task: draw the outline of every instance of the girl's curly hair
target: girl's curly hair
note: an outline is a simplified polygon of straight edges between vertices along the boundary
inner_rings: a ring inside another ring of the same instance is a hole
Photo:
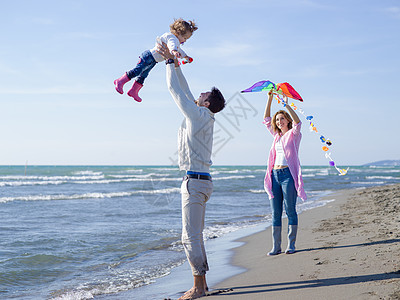
[[[170,26],[170,32],[176,35],[182,35],[188,32],[192,33],[198,29],[194,21],[186,21],[181,18],[177,19],[174,19],[174,21]]]

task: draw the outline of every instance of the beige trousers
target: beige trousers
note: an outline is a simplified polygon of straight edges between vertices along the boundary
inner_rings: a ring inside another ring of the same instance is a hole
[[[204,275],[209,269],[204,245],[203,234],[205,216],[206,204],[212,193],[213,189],[213,184],[211,180],[190,179],[185,178],[182,183],[181,187],[182,205],[182,242],[188,260],[192,270],[192,275]]]

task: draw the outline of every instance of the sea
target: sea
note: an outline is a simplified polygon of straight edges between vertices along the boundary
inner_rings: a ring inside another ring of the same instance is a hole
[[[191,288],[191,275],[180,240],[181,224],[180,186],[183,175],[176,166],[0,166],[0,299],[151,299],[178,298],[181,288],[176,280],[187,279],[186,289]],[[215,189],[207,205],[204,237],[207,249],[214,249],[209,252],[209,261],[213,262],[210,274],[224,252],[214,250],[228,247],[227,239],[249,234],[249,232],[270,226],[271,212],[269,201],[263,187],[266,166],[213,166],[211,172]],[[331,196],[338,190],[363,188],[400,182],[400,166],[355,166],[350,168],[346,176],[339,176],[334,168],[327,166],[303,166],[303,177],[308,200],[304,202],[299,199],[297,205],[301,221],[301,212],[323,205],[334,200]],[[233,274],[224,268],[224,272],[212,281],[217,281]],[[160,288],[160,282],[169,287],[170,291]]]

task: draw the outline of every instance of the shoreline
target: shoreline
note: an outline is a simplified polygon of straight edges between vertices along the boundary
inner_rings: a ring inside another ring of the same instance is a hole
[[[209,262],[212,267],[206,276],[210,290],[206,297],[222,297],[226,299],[350,299],[400,299],[400,218],[390,204],[396,194],[398,207],[400,209],[400,184],[368,188],[334,191],[315,201],[325,204],[299,212],[299,231],[296,246],[297,253],[290,255],[282,254],[272,257],[265,256],[272,246],[271,228],[268,222],[229,233],[221,238],[207,241],[206,246]],[[173,268],[170,273],[147,285],[115,294],[98,295],[95,299],[178,299],[193,283],[190,268],[186,260],[182,265]],[[392,224],[382,225],[390,236],[378,234],[382,228],[376,230],[357,225],[353,219],[360,219],[363,225],[380,224],[380,218],[374,214],[370,214],[373,202],[363,198],[383,193],[380,197],[388,198],[386,210],[380,215],[390,217]],[[286,248],[286,239],[287,219],[283,217],[282,234],[282,249]],[[362,203],[364,208],[358,213],[353,212]],[[384,266],[380,266],[382,254],[386,260]],[[379,251],[380,247],[389,247],[383,254]],[[387,191],[379,192],[381,190],[396,189],[387,195]],[[372,270],[381,272],[368,272]]]
[[[246,268],[237,265],[232,262],[236,249],[246,243],[241,240],[270,229],[271,224],[270,220],[251,226],[242,228],[226,234],[216,239],[207,240],[205,244],[209,263],[212,269],[207,274],[207,281],[211,292],[218,283],[223,282],[236,275],[241,274],[246,272]],[[189,265],[186,259],[182,264],[173,268],[167,275],[154,279],[154,282],[145,285],[131,290],[120,292],[116,294],[109,294],[96,296],[96,299],[105,299],[109,300],[118,299],[177,299],[187,290],[192,286],[193,282]],[[327,205],[331,202],[337,192],[331,191],[324,195],[318,196],[317,199],[311,202],[300,202],[298,210],[299,217],[306,213]],[[284,216],[284,223],[287,218]]]
[[[264,230],[266,226],[270,226],[268,222],[253,226],[244,228],[228,233],[221,237],[209,240],[205,244],[209,263],[212,267],[212,272],[207,273],[207,281],[210,287],[237,274],[241,274],[247,270],[241,267],[236,266],[231,263],[234,249],[244,244],[238,240],[244,237],[249,236]],[[164,276],[154,279],[154,282],[129,290],[120,292],[115,294],[107,294],[96,296],[95,299],[119,300],[122,299],[166,299],[170,300],[179,298],[187,290],[193,285],[193,279],[190,266],[185,258],[183,263],[171,269],[169,273]]]
[[[296,245],[297,253],[290,255],[282,254],[272,257],[265,255],[271,249],[271,227],[258,233],[238,239],[243,245],[235,248],[231,264],[247,269],[242,273],[231,277],[213,286],[208,296],[213,298],[236,299],[341,299],[400,299],[400,184],[373,187],[360,190],[343,190],[327,196],[336,200],[323,206],[302,212],[299,218],[299,231]],[[282,248],[286,247],[286,239],[284,233],[287,227],[287,219],[283,219],[282,240]]]

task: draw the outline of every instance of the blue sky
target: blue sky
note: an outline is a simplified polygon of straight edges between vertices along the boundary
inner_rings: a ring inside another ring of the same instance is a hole
[[[141,92],[143,103],[137,103],[127,96],[114,92],[113,81],[135,65],[141,52],[152,47],[156,37],[167,31],[174,18],[195,19],[199,28],[182,48],[195,59],[193,63],[182,67],[195,97],[214,86],[219,87],[229,102],[227,109],[217,117],[219,134],[213,161],[217,165],[265,165],[272,138],[261,123],[267,95],[262,93],[246,94],[242,97],[236,93],[261,80],[291,83],[305,100],[299,106],[308,114],[314,116],[315,125],[322,134],[332,140],[331,156],[339,166],[356,165],[384,159],[399,159],[398,117],[400,106],[397,90],[400,83],[400,2],[392,0],[372,1],[319,1],[256,1],[246,0],[179,2],[151,1],[151,7],[146,9],[141,1],[39,1],[1,1],[0,22],[0,118],[1,138],[0,165],[43,164],[84,164],[171,165],[176,157],[177,130],[183,119],[166,88],[164,64],[158,64],[149,75]],[[307,121],[301,117],[304,125],[300,156],[303,165],[328,165],[318,135],[310,132]],[[272,110],[281,109],[274,102]]]

